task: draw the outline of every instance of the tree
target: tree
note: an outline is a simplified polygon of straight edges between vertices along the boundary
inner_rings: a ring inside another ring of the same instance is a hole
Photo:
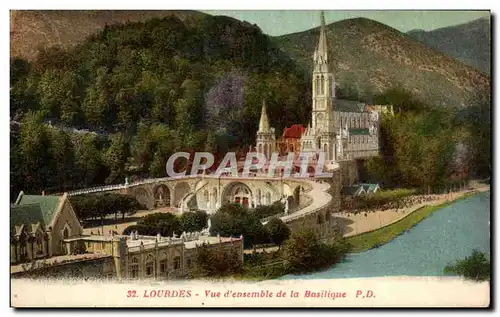
[[[125,163],[128,156],[128,145],[125,141],[124,136],[120,134],[117,134],[112,137],[111,143],[105,154],[104,159],[105,162],[110,171],[110,174],[106,180],[107,183],[111,183],[122,182],[125,177]]]
[[[50,149],[52,161],[50,162],[54,177],[50,178],[54,181],[54,186],[59,189],[66,190],[72,187],[71,184],[74,183],[74,177],[76,176],[74,150],[72,141],[68,133],[58,129],[50,129],[51,137],[51,144]]]
[[[169,213],[154,213],[140,219],[137,223],[137,225],[142,225],[147,230],[150,235],[154,235],[159,234],[164,237],[171,236],[175,233],[178,237],[182,232],[182,228],[181,223],[179,217],[173,214]]]
[[[207,223],[207,214],[203,211],[199,210],[195,212],[186,212],[180,215],[180,221],[181,227],[183,232],[198,232],[202,230],[206,227]]]
[[[103,183],[106,178],[108,173],[105,168],[99,145],[99,140],[95,135],[88,133],[79,134],[73,135],[72,141],[74,150],[75,164],[75,168],[77,169],[76,176],[74,181],[78,186],[85,187],[91,186],[93,184]]]
[[[282,243],[290,237],[291,232],[289,228],[281,219],[274,217],[273,217],[266,223],[265,228],[268,234],[271,241],[275,244],[279,246],[279,249],[281,249]]]
[[[224,276],[242,271],[242,263],[240,260],[240,256],[235,249],[224,250],[218,246],[212,246],[204,242],[202,245],[196,247],[196,256],[195,263],[196,267],[193,271],[193,275],[196,277],[211,277]]]
[[[477,250],[473,250],[472,254],[464,259],[455,261],[456,263],[447,265],[444,270],[445,273],[453,273],[458,275],[463,276],[468,279],[479,281],[484,281],[490,279],[490,273],[491,267],[490,260],[485,253],[481,252]]]
[[[269,237],[258,215],[252,213],[252,211],[245,208],[239,204],[235,203],[229,203],[221,206],[215,214],[211,216],[211,223],[210,234],[213,235],[219,234],[222,236],[230,236],[237,237],[241,235],[245,237],[244,242],[246,246],[269,242]]]
[[[287,268],[293,273],[303,273],[325,268],[338,262],[349,250],[349,246],[341,236],[336,237],[334,241],[328,244],[321,242],[313,232],[309,231],[302,231],[293,234],[291,238],[286,241],[284,249],[284,257]]]
[[[50,147],[50,134],[43,122],[44,112],[29,112],[24,118],[21,123],[19,139],[19,158],[22,158],[22,163],[20,167],[20,173],[22,178],[22,182],[25,186],[24,190],[28,190],[40,193],[48,184],[51,177],[50,162],[51,158]]]

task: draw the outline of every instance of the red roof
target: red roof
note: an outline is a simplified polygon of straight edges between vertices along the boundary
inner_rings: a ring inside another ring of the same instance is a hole
[[[283,134],[283,138],[288,139],[300,139],[305,130],[305,127],[302,125],[298,124],[294,124],[289,128],[285,128]]]

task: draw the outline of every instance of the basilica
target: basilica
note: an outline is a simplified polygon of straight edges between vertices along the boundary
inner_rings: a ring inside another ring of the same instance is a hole
[[[337,161],[359,159],[377,156],[379,151],[379,115],[381,111],[380,106],[368,105],[355,101],[337,99],[335,95],[336,82],[328,52],[324,13],[321,11],[321,23],[319,40],[313,56],[312,83],[312,111],[311,120],[307,127],[297,124],[285,129],[282,138],[276,139],[275,130],[271,126],[267,114],[265,101],[263,101],[259,126],[256,138],[256,150],[269,158],[273,152],[279,152],[283,154],[289,152],[309,152],[313,154],[323,152],[327,161]]]

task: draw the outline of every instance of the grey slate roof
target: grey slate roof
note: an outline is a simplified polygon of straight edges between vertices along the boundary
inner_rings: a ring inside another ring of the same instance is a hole
[[[45,223],[42,211],[39,204],[11,205],[10,210],[10,233],[12,238],[16,233],[16,226],[20,228],[23,224],[28,232],[32,232],[33,228],[32,226],[40,223],[41,227],[45,227]]]
[[[54,196],[32,195],[25,195],[23,194],[18,204],[19,205],[27,205],[38,204],[42,213],[43,219],[46,224],[50,224],[60,202],[60,196]]]
[[[359,191],[362,190],[362,187],[358,185],[354,185],[350,186],[347,186],[343,187],[341,191],[342,195],[349,196],[354,196],[358,195]]]
[[[334,111],[345,112],[364,112],[365,107],[365,103],[357,101],[345,100],[339,99],[335,99],[334,102],[333,107]]]

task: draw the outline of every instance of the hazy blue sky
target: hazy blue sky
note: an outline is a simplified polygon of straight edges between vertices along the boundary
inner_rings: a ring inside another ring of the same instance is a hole
[[[359,17],[365,17],[385,24],[404,32],[414,29],[430,30],[471,21],[482,17],[486,17],[490,15],[489,11],[339,11],[341,10],[329,11],[325,11],[326,24],[345,19]],[[258,25],[264,33],[275,36],[284,34],[297,32],[316,27],[319,23],[319,11],[293,11],[289,10],[277,11],[265,11],[249,10],[247,11],[202,11],[214,15],[224,15],[232,17]]]

